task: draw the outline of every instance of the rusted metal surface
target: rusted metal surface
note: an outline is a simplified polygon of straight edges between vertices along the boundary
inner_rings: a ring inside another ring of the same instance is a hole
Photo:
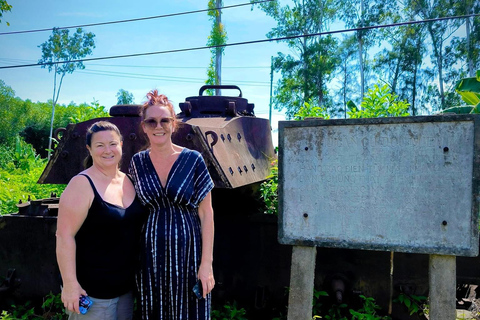
[[[267,119],[258,118],[253,115],[254,106],[241,96],[241,90],[235,86],[221,86],[230,89],[239,89],[240,97],[213,96],[202,96],[203,91],[211,86],[205,86],[200,89],[200,96],[187,98],[185,102],[180,104],[182,111],[178,116],[180,124],[172,136],[173,142],[181,146],[199,151],[204,157],[215,184],[215,188],[235,188],[264,180],[269,174],[271,160],[275,157],[271,136],[271,129]],[[121,105],[112,107],[109,114],[113,117],[95,119],[75,124],[68,125],[66,129],[57,129],[57,134],[63,133],[62,138],[58,137],[60,142],[40,178],[38,183],[66,184],[74,175],[83,170],[83,160],[87,155],[85,144],[85,134],[88,127],[96,121],[103,120],[110,121],[118,126],[124,138],[123,147],[123,159],[121,165],[121,170],[127,173],[129,163],[132,156],[147,145],[144,134],[140,126],[141,122],[139,115],[140,106]]]
[[[217,188],[235,188],[264,180],[269,174],[271,160],[275,157],[268,120],[254,117],[236,117],[229,119],[220,117],[218,118],[183,118],[173,138],[173,142],[182,146],[200,151],[204,158]]]
[[[67,184],[71,178],[83,170],[83,161],[88,154],[86,147],[85,135],[87,130],[93,123],[103,120],[113,123],[120,129],[123,137],[123,157],[121,165],[121,170],[127,173],[130,159],[146,142],[143,132],[140,131],[140,119],[137,106],[132,106],[128,108],[122,106],[120,107],[126,115],[133,110],[138,114],[135,116],[114,116],[106,118],[98,118],[75,124],[69,124],[65,130],[61,130],[63,134],[53,154],[44,171],[39,179],[38,183],[61,184]],[[112,106],[111,114],[117,114],[118,109]]]
[[[248,99],[242,98],[242,93],[239,87],[227,85],[223,86],[217,86],[213,85],[211,86],[202,86],[199,91],[199,96],[188,97],[184,103],[180,103],[180,108],[185,117],[199,118],[200,117],[211,117],[220,116],[224,117],[247,116],[254,116],[254,104],[248,103]],[[208,89],[214,89],[216,88],[238,90],[240,95],[238,97],[228,96],[203,96],[204,91]]]
[[[25,216],[57,216],[58,212],[59,198],[52,194],[50,198],[41,199],[37,200],[30,200],[30,199],[26,202],[21,202],[16,205],[18,209],[18,215]]]

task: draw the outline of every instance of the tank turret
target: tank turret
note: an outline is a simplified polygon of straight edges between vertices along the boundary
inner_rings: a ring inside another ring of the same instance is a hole
[[[180,106],[181,112],[177,115],[178,121],[178,126],[172,137],[174,143],[200,152],[204,158],[214,181],[216,188],[236,188],[264,180],[269,174],[271,160],[275,155],[271,135],[271,128],[268,119],[257,118],[254,114],[254,105],[244,98],[239,87],[235,86],[202,86],[199,91],[199,96],[189,97]],[[130,159],[134,154],[146,146],[145,137],[141,128],[140,105],[117,105],[110,109],[111,117],[95,119],[75,124],[69,124],[67,128],[57,129],[54,137],[60,141],[40,178],[38,183],[66,184],[75,175],[83,169],[83,159],[88,155],[85,146],[85,132],[91,124],[100,120],[107,120],[118,126],[124,138],[123,151],[124,157],[121,167],[122,171],[127,172]],[[214,88],[233,89],[240,91],[239,96],[203,96],[205,90]]]

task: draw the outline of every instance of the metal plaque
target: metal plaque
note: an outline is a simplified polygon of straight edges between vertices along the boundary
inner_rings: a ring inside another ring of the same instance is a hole
[[[467,256],[478,256],[479,239],[478,234],[479,156],[478,116],[470,115],[333,120],[284,121],[279,123],[279,241],[284,244],[362,249]]]

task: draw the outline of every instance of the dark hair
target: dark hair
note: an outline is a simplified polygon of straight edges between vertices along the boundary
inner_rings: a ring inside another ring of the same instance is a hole
[[[93,134],[103,131],[112,131],[116,132],[119,136],[122,142],[123,138],[120,132],[120,131],[116,125],[110,122],[106,121],[99,121],[94,123],[87,129],[86,136],[86,143],[90,148],[91,146],[91,142]],[[93,165],[93,161],[91,156],[89,152],[87,156],[84,160],[83,163],[85,169]]]

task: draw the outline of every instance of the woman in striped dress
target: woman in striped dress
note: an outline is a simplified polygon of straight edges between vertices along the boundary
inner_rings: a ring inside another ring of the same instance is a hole
[[[201,154],[196,151],[181,147],[172,143],[171,136],[175,129],[176,120],[173,105],[165,95],[159,95],[156,89],[147,94],[148,101],[142,106],[142,127],[149,141],[149,148],[133,156],[130,165],[130,173],[134,179],[136,191],[143,204],[148,207],[149,215],[143,231],[142,242],[141,269],[137,276],[137,285],[140,297],[142,319],[183,320],[197,320],[210,319],[211,291],[215,284],[212,267],[214,226],[210,192],[213,187],[213,183]],[[202,291],[199,299],[192,290],[198,280]]]

